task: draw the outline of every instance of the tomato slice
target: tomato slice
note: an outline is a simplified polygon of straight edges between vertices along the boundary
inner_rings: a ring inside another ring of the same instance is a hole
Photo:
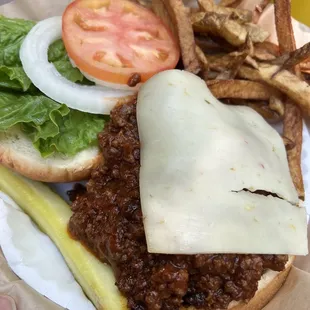
[[[170,31],[153,12],[137,4],[126,0],[76,0],[69,5],[63,14],[62,37],[69,56],[80,70],[92,77],[109,83],[126,84],[135,72],[140,74],[142,83],[158,72],[176,67],[180,54],[178,44]]]

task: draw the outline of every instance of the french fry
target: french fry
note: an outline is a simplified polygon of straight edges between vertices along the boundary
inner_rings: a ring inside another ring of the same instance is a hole
[[[197,13],[191,14],[191,22],[193,26],[194,31],[200,33],[206,33],[222,37],[233,46],[240,46],[246,43],[247,38],[248,36],[253,43],[263,42],[269,37],[269,33],[264,30],[260,27],[254,24],[250,23],[246,23],[242,25],[235,20],[231,19],[229,15],[225,15],[212,12],[199,12]]]
[[[300,64],[300,69],[303,73],[310,74],[310,60],[307,60],[303,62]]]
[[[284,62],[281,66],[280,70],[284,70],[284,69],[288,70],[293,68],[297,65],[303,62],[309,58],[310,56],[310,42],[300,48],[288,54],[289,55],[285,54],[283,58]]]
[[[244,45],[240,50],[245,52],[250,56],[254,54],[254,45],[250,35],[248,35],[247,39]]]
[[[208,37],[214,42],[221,47],[221,49],[220,53],[227,52],[232,52],[236,50],[236,47],[232,45],[223,38],[219,36],[216,36],[212,34],[208,34]],[[209,54],[208,50],[207,53],[208,54]],[[197,35],[197,33],[194,34]],[[204,35],[203,33],[202,35]]]
[[[232,46],[225,45],[219,44],[215,42],[211,39],[209,37],[203,36],[195,36],[195,41],[197,46],[198,45],[204,53],[217,53],[230,52],[232,51]]]
[[[199,5],[200,9],[205,11],[208,12],[212,11],[212,10],[215,5],[214,1],[212,0],[197,0]]]
[[[206,72],[205,71],[202,77],[205,81],[213,80],[216,79],[219,73],[215,71],[210,71],[210,70]]]
[[[294,147],[287,151],[289,165],[292,178],[298,193],[300,199],[304,200],[305,198],[304,187],[301,166],[301,157],[302,145],[303,135],[302,137],[303,126],[301,110],[295,105],[289,101],[285,104],[285,110],[283,126],[283,135],[289,139],[294,142]]]
[[[203,11],[211,13],[212,12],[217,14],[229,16],[231,19],[236,21],[242,24],[243,23],[251,22],[252,20],[252,12],[248,10],[232,8],[219,5],[217,5],[212,1],[214,0],[198,0],[199,5]]]
[[[239,77],[255,81],[262,81],[276,88],[285,94],[290,98],[295,101],[298,106],[303,110],[305,114],[310,115],[310,87],[308,83],[304,81],[299,78],[294,74],[286,70],[279,71],[280,67],[276,65],[265,64],[261,63],[259,66],[258,70],[257,70],[244,66],[241,67],[238,73]]]
[[[220,55],[209,55],[205,54],[209,64],[209,69],[210,69],[216,72],[222,72],[226,67],[229,63],[232,58],[230,56],[226,55],[218,54]],[[239,69],[239,71],[238,74],[240,71]]]
[[[201,49],[197,44],[195,48],[196,54],[197,56],[202,65],[204,71],[208,71],[209,67],[209,64],[207,59],[205,55]]]
[[[282,119],[281,118],[277,113],[277,112],[271,109],[270,108],[267,102],[250,102],[246,104],[248,106],[255,110],[257,112],[265,119],[268,121],[273,123],[278,122]]]
[[[257,25],[252,23],[247,23],[244,25],[247,31],[248,35],[252,42],[257,43],[259,42],[260,43],[264,42],[270,35],[269,32],[265,31],[264,29]]]
[[[217,77],[217,79],[223,80],[234,79],[236,76],[240,68],[243,64],[244,63],[248,53],[244,52],[236,55],[233,59],[226,67]]]
[[[305,196],[303,180],[301,168],[302,134],[303,126],[301,110],[291,100],[287,100],[285,107],[285,110],[283,128],[283,135],[294,143],[294,147],[288,150],[287,153],[291,175],[300,199],[304,200]],[[294,51],[296,47],[291,19],[291,11],[290,0],[275,0],[275,13],[276,27],[280,50],[281,53],[290,53]],[[285,71],[280,71],[273,80],[276,80],[279,75]],[[307,104],[309,105],[310,98],[308,93],[308,97]],[[305,81],[304,83],[309,87],[310,87]],[[295,98],[291,98],[297,102],[298,102]],[[296,71],[298,75],[298,69]]]
[[[169,19],[170,27],[175,28],[174,32],[178,38],[181,51],[184,68],[188,71],[197,74],[202,70],[201,65],[199,60],[197,57],[195,49],[195,41],[193,29],[192,29],[189,15],[189,11],[183,4],[182,0],[152,0],[152,7],[154,12],[160,16],[163,16],[167,24]]]
[[[247,55],[246,51],[244,52],[234,52],[227,54],[207,55],[206,53],[206,57],[208,60],[210,69],[217,72],[222,72],[231,70],[231,69],[234,64],[238,75],[242,67],[243,62],[244,62],[250,65],[254,68],[258,68],[258,64],[252,58]],[[236,63],[236,58],[240,56],[240,60],[242,61]],[[253,78],[249,78],[250,80],[254,80]]]
[[[284,136],[282,136],[283,142],[286,148],[286,151],[292,150],[295,146],[295,143],[291,140],[288,138]]]
[[[178,36],[177,30],[171,17],[167,10],[166,5],[165,7],[164,1],[160,0],[152,0],[151,5],[153,12],[168,26],[175,36],[175,37],[179,37]]]
[[[254,100],[268,100],[272,97],[279,97],[280,95],[278,91],[267,85],[258,82],[242,80],[213,80],[211,81],[207,81],[207,84],[210,90],[216,98],[220,99],[225,98],[232,98]],[[277,112],[277,109],[271,109]]]
[[[219,4],[219,6],[230,7],[234,8],[235,7],[239,5],[242,1],[243,0],[221,0]]]
[[[236,55],[226,54],[219,54],[217,55],[206,55],[207,61],[208,59],[209,67],[210,69],[217,72],[222,72],[226,70],[229,65],[233,62]],[[238,75],[240,71],[243,66],[242,65],[239,69],[238,73]]]
[[[270,108],[267,101],[254,101],[242,99],[228,99],[224,100],[226,104],[235,105],[240,105],[247,106],[251,108],[261,115],[265,120],[271,123],[276,123],[280,121],[281,121],[281,116],[275,111],[271,109]]]
[[[253,58],[260,61],[272,61],[276,59],[276,56],[275,56],[267,51],[255,48],[253,55]]]
[[[285,112],[285,106],[283,102],[283,96],[279,95],[274,95],[270,96],[269,103],[270,110],[271,109],[276,112],[281,116],[283,117]]]
[[[280,56],[279,47],[279,46],[271,42],[265,41],[264,42],[260,42],[255,44],[255,50],[262,52],[267,52],[269,54],[274,55],[272,56],[278,57]]]
[[[294,33],[291,21],[291,9],[290,0],[275,0],[275,16],[276,28],[279,44],[281,54],[294,51],[296,49],[296,45],[294,35]]]
[[[211,12],[212,13],[199,12],[191,15],[191,21],[195,32],[205,33],[209,33],[218,36],[222,37],[233,46],[239,46],[245,43],[247,36],[247,30],[241,25],[233,20],[229,19],[229,16],[215,13]]]
[[[249,56],[247,56],[245,60],[245,63],[256,69],[258,69],[258,64],[256,60]]]

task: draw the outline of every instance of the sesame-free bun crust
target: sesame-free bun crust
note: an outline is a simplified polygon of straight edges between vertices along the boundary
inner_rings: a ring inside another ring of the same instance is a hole
[[[102,162],[102,158],[97,147],[91,147],[78,153],[78,154],[72,157],[64,157],[59,154],[51,156],[47,158],[42,158],[39,152],[34,148],[30,139],[23,134],[17,127],[16,127],[0,134],[0,164],[12,169],[24,176],[34,180],[45,182],[66,182],[79,181],[88,178],[92,170]]]

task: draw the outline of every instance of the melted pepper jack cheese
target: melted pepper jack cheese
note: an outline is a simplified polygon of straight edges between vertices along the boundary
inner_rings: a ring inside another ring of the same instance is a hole
[[[281,137],[261,116],[248,107],[224,105],[213,96],[202,79],[188,72],[176,70],[170,70],[158,74],[143,85],[138,95],[137,116],[141,147],[140,193],[148,251],[152,253],[180,254],[215,253],[289,254],[298,255],[307,255],[307,222],[305,209],[299,201],[298,196],[290,176],[285,150]]]

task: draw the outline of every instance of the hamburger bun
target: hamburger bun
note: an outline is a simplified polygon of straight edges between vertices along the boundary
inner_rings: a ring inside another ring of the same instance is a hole
[[[102,162],[102,158],[97,147],[90,147],[87,149],[80,152],[72,157],[64,157],[59,154],[53,155],[47,158],[43,158],[33,145],[29,138],[24,135],[18,128],[14,128],[0,134],[0,163],[7,167],[12,169],[24,176],[34,180],[46,182],[66,182],[79,181],[88,178],[92,170]]]

